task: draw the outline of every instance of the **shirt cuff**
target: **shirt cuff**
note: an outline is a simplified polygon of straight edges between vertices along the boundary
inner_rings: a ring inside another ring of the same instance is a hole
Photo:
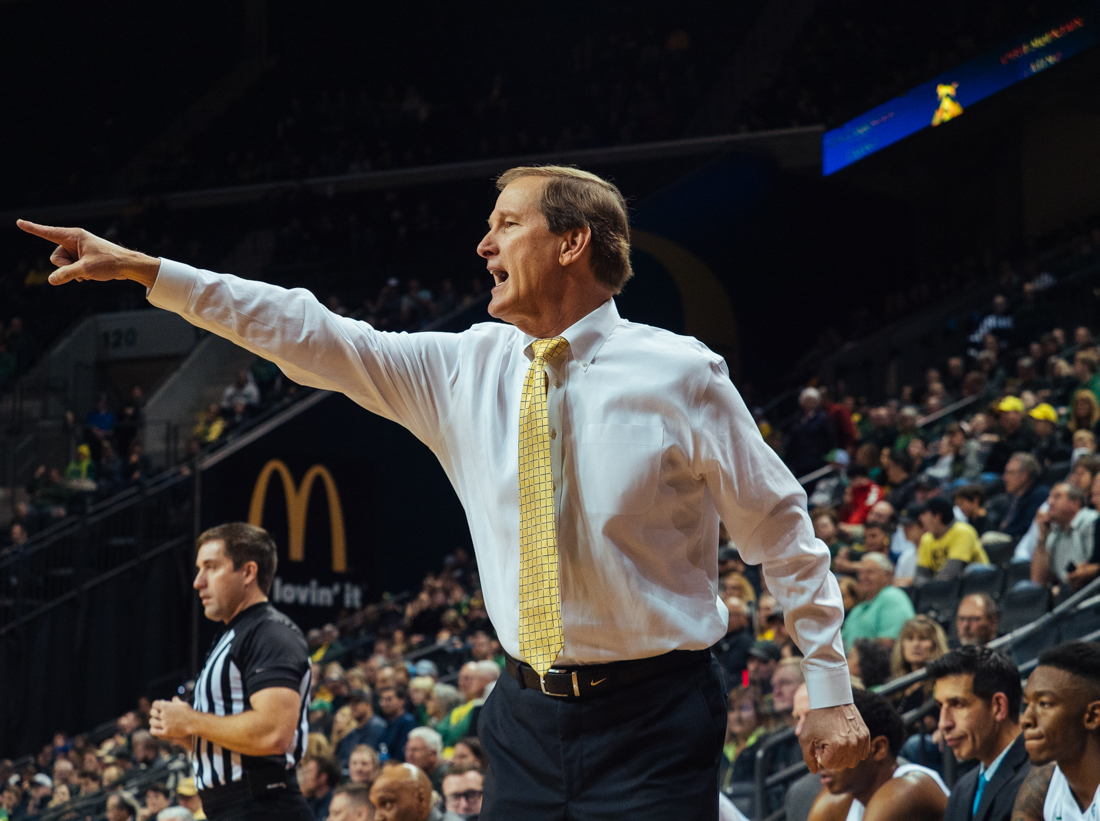
[[[848,668],[846,666],[825,670],[806,670],[804,673],[811,709],[817,709],[853,703],[851,682]]]
[[[192,292],[197,281],[196,270],[189,265],[162,258],[156,279],[152,288],[147,290],[147,299],[153,306],[179,313],[186,311],[189,306]]]

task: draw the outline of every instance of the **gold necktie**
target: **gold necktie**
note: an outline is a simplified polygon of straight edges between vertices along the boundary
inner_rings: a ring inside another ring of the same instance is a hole
[[[562,337],[535,340],[532,345],[535,356],[526,374],[520,412],[519,461],[520,537],[519,603],[519,644],[524,660],[542,676],[550,669],[564,645],[560,603],[556,522],[546,395],[547,387],[546,365],[568,350],[568,342]]]

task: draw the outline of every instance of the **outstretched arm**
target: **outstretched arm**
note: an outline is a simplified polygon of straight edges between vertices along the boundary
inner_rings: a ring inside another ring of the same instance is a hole
[[[1012,812],[1011,821],[1044,821],[1044,815],[1043,810],[1047,793],[1055,765],[1053,763],[1042,767],[1034,767],[1030,772],[1021,785]]]
[[[51,259],[59,268],[49,278],[57,286],[71,281],[131,279],[151,289],[148,301],[273,362],[299,384],[343,393],[366,409],[404,425],[429,446],[437,446],[450,411],[461,343],[460,334],[389,334],[376,331],[371,325],[328,312],[307,289],[289,289],[200,270],[168,260],[161,260],[116,245],[79,228],[57,228],[19,221],[21,229],[59,244]]]

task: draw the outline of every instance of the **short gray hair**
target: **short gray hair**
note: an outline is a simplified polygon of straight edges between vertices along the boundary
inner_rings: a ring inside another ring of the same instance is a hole
[[[893,573],[896,567],[885,554],[874,552],[869,553],[865,553],[860,562],[870,562],[877,565],[881,569]]]
[[[1064,487],[1067,497],[1071,500],[1079,504],[1082,508],[1088,503],[1089,499],[1088,495],[1080,488],[1073,484],[1068,482],[1063,482],[1055,487]]]
[[[1012,454],[1009,461],[1015,461],[1023,472],[1024,471],[1031,479],[1036,480],[1042,475],[1043,469],[1035,456],[1027,452],[1017,452]]]
[[[442,683],[436,683],[432,691],[433,697],[449,712],[464,702],[462,695],[453,685]]]
[[[412,739],[417,738],[423,740],[427,746],[435,751],[437,755],[442,755],[443,749],[443,743],[441,734],[430,727],[422,726],[409,731],[407,738]]]
[[[476,662],[477,673],[488,681],[495,681],[499,678],[501,671],[501,667],[494,661],[488,660]]]
[[[156,817],[156,821],[194,821],[194,816],[190,810],[180,806],[172,806],[160,811]]]

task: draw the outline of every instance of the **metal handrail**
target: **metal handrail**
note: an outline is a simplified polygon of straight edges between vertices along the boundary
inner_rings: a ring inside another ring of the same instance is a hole
[[[918,429],[980,401],[985,399],[991,394],[987,388],[982,393],[959,400],[933,413],[918,419],[917,424]],[[797,479],[800,484],[804,485],[835,472],[834,465],[826,465]]]

